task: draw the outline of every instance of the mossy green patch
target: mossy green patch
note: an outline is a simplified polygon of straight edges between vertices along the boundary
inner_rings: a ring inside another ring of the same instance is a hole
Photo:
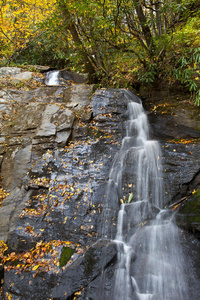
[[[177,217],[177,223],[178,225],[186,227],[191,230],[191,229],[195,231],[199,231],[200,225],[200,190],[197,190],[193,195],[191,200],[188,200],[184,205],[179,211],[179,215]]]
[[[183,214],[194,215],[199,214],[200,216],[200,190],[197,190],[193,195],[193,200],[189,201],[188,200],[182,208],[181,207],[180,213]]]
[[[63,249],[60,256],[59,265],[60,268],[66,265],[67,263],[68,262],[75,251],[75,250],[69,247],[63,247]]]

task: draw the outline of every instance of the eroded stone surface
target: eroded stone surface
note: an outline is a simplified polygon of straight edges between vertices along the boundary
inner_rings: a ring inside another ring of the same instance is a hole
[[[37,131],[35,137],[49,137],[56,134],[56,125],[53,123],[51,123],[51,120],[56,113],[59,109],[60,108],[56,105],[47,105],[44,112],[42,117],[42,121],[40,126]]]
[[[23,179],[26,174],[28,166],[31,161],[31,155],[32,145],[28,145],[27,147],[21,148],[15,147],[15,151],[11,148],[8,150],[4,156],[2,165],[1,170],[3,177],[2,183],[5,189],[9,191],[13,189],[18,186],[20,187]]]
[[[11,192],[11,197],[15,197],[13,191],[17,188],[21,188],[23,179],[32,164],[41,157],[43,152],[47,150],[65,146],[73,136],[74,124],[76,118],[73,105],[70,110],[65,104],[60,105],[63,97],[63,91],[66,87],[46,87],[36,89],[32,91],[25,91],[11,90],[1,91],[2,100],[0,106],[0,111],[2,112],[1,125],[0,147],[2,180],[3,188]],[[9,232],[9,225],[14,205],[6,208],[7,216],[2,218],[7,219],[3,222],[4,226],[1,226],[0,235],[6,240],[7,233]],[[83,111],[87,102],[89,104],[89,95],[93,87],[82,85],[81,90],[86,100],[82,106]],[[3,207],[0,211],[0,216],[4,214],[6,202],[3,202]],[[77,100],[76,97],[72,99]]]

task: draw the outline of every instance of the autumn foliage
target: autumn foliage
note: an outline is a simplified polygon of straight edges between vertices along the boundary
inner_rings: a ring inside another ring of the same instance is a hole
[[[30,0],[22,1],[16,0],[8,1],[0,0],[0,58],[9,58],[14,53],[21,50],[26,47],[30,40],[36,38],[43,33],[40,28],[40,24],[50,16],[53,12],[54,8],[55,0],[36,0],[34,1]]]
[[[127,0],[123,1],[117,0],[98,1],[90,0],[41,0],[30,1],[16,0],[10,1],[0,0],[1,9],[0,20],[0,58],[3,65],[13,62],[31,64],[46,64],[59,67],[70,67],[78,71],[88,73],[91,82],[101,82],[103,86],[126,87],[136,87],[140,85],[151,85],[163,81],[171,85],[180,84],[186,87],[191,93],[196,104],[200,105],[200,72],[199,68],[200,60],[200,8],[200,0],[175,0],[151,1]]]

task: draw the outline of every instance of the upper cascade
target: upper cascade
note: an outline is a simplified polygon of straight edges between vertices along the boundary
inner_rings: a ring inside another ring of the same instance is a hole
[[[52,86],[59,85],[59,77],[60,71],[49,71],[48,73],[47,71],[46,77],[45,84],[49,86]]]
[[[130,193],[133,193],[135,197],[134,201],[141,200],[147,200],[157,207],[162,208],[163,206],[163,191],[162,176],[161,153],[159,142],[149,139],[149,127],[147,117],[141,103],[130,101],[128,104],[128,109],[127,114],[129,119],[126,123],[126,135],[123,139],[121,149],[116,155],[109,175],[109,179],[115,182],[118,189],[118,192],[121,197],[129,198]],[[126,185],[132,189],[129,189],[129,195],[127,194],[127,190],[123,187],[125,174],[128,174]],[[136,189],[135,186],[134,181],[136,184]]]

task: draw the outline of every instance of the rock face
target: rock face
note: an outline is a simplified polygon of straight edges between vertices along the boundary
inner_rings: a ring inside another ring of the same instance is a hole
[[[86,299],[88,297],[95,300],[98,293],[98,286],[96,282],[100,281],[102,270],[105,268],[111,269],[111,266],[116,262],[117,250],[116,244],[114,242],[107,240],[100,240],[91,246],[84,255],[79,257],[63,271],[60,274],[44,272],[39,273],[33,281],[33,276],[35,272],[21,272],[20,274],[16,274],[13,270],[5,273],[5,282],[4,289],[10,292],[13,296],[20,297],[20,300],[33,299],[38,299],[45,300],[50,298],[55,299],[72,299],[77,295],[79,299]],[[109,276],[109,282],[106,284],[113,284],[113,271]],[[14,283],[10,288],[10,282]],[[79,294],[83,294],[80,298]]]
[[[31,165],[39,159],[46,150],[65,146],[71,139],[74,133],[74,127],[79,114],[83,116],[86,105],[89,104],[89,96],[93,86],[84,85],[79,86],[64,87],[47,87],[41,88],[27,92],[23,91],[11,90],[1,91],[2,101],[0,105],[2,120],[1,126],[2,126],[0,141],[1,164],[2,182],[3,188],[11,193],[10,198],[13,198],[12,205],[8,206],[5,201],[1,210],[6,217],[9,221],[5,222],[1,217],[0,225],[0,239],[6,240],[5,224],[9,225],[14,206],[16,210],[17,199],[15,199],[16,189],[21,189],[23,194],[23,180]],[[76,100],[77,89],[84,95],[82,100],[79,95]],[[66,103],[60,102],[63,100],[64,90]],[[67,97],[65,89],[68,90]],[[10,230],[8,225],[7,232]]]
[[[4,200],[0,209],[0,238],[7,242],[9,253],[15,253],[19,255],[14,263],[7,263],[4,273],[3,299],[9,296],[14,300],[45,299],[100,299],[111,299],[116,265],[117,245],[110,239],[115,238],[117,218],[120,203],[114,189],[110,195],[109,210],[109,231],[107,239],[101,239],[104,225],[102,216],[109,172],[116,153],[119,151],[122,139],[125,134],[125,125],[127,105],[126,93],[122,90],[102,89],[95,92],[90,99],[92,87],[84,84],[77,84],[69,87],[63,86],[45,87],[27,91],[10,90],[1,92],[2,102],[2,115],[1,148],[3,185],[11,194]],[[154,120],[152,127],[160,140],[163,154],[163,170],[165,186],[165,206],[182,203],[183,210],[177,220],[178,224],[196,232],[199,225],[198,218],[186,223],[182,216],[187,214],[186,209],[189,204],[186,200],[196,190],[200,189],[200,147],[199,143],[181,144],[167,140],[176,137],[171,133],[162,134],[157,123],[163,114],[149,111],[149,115],[153,115]],[[199,246],[197,241],[192,235],[185,238],[185,253],[192,249],[196,261],[190,261],[194,273],[199,261]],[[72,248],[74,253],[65,267],[59,268],[59,261],[63,249],[66,245]],[[184,137],[200,138],[196,122],[192,137],[190,133],[193,126],[191,122],[185,129]],[[191,299],[198,300],[199,288],[195,286],[191,291]],[[168,127],[162,126],[164,131],[171,132],[174,125],[169,122]],[[194,208],[198,208],[198,203],[194,202]],[[137,96],[132,96],[137,102]]]
[[[152,135],[160,140],[173,139],[199,139],[200,135],[200,124],[199,107],[195,107],[190,99],[191,95],[186,93],[179,93],[173,92],[170,94],[166,92],[159,91],[153,93],[147,98],[145,93],[143,103],[145,108],[148,112],[148,118],[151,125],[152,131]]]
[[[57,149],[58,145],[54,142],[54,149],[51,145],[51,137],[55,135],[56,130],[45,136],[40,133],[42,128],[50,127],[49,123],[59,111],[55,105],[47,103],[47,116],[44,108],[40,114],[41,118],[37,125],[32,130],[32,159],[36,157],[34,165],[27,166],[28,174],[22,178],[21,186],[13,189],[9,197],[3,201],[2,212],[8,216],[7,223],[5,219],[2,237],[7,241],[9,250],[18,253],[22,250],[27,252],[42,240],[48,243],[54,240],[64,240],[79,244],[84,248],[93,244],[101,235],[102,228],[101,215],[106,187],[106,182],[113,157],[118,150],[121,142],[127,102],[122,91],[110,91],[104,90],[96,92],[90,104],[94,115],[92,122],[90,109],[83,112],[83,105],[89,104],[89,97],[84,90],[84,86],[77,86],[70,92],[78,105],[76,112],[81,114],[81,123],[74,125],[73,134],[74,142],[64,148]],[[100,281],[102,268],[107,267],[111,285],[113,282],[113,271],[112,266],[116,252],[116,245],[112,242],[104,241],[96,244],[85,253],[84,257],[80,256],[65,272],[57,270],[54,275],[45,277],[47,285],[35,295],[32,290],[27,290],[27,294],[21,291],[25,289],[18,283],[21,277],[16,278],[12,270],[6,272],[5,282],[13,281],[15,286],[10,291],[9,284],[4,284],[4,296],[6,293],[16,294],[23,299],[31,299],[37,296],[41,299],[47,299],[52,292],[55,299],[67,299],[67,295],[72,295],[83,287],[88,287],[85,292],[95,296],[98,291],[94,287],[94,282]],[[35,140],[40,137],[50,149],[42,151],[40,160],[38,152],[41,144],[36,145]],[[113,213],[112,236],[114,237],[116,230],[116,218],[119,205],[118,200]],[[25,283],[29,282],[34,272],[25,272],[19,276],[25,276]],[[65,285],[65,279],[69,275],[74,284]],[[76,94],[80,89],[83,93],[83,103],[79,94],[76,99]],[[63,131],[62,123],[58,123],[53,129],[58,128]],[[67,127],[72,124],[70,112],[66,117],[70,122]],[[107,247],[109,255],[105,257],[103,253]],[[107,104],[101,107],[100,103],[106,99]],[[78,274],[81,269],[82,271],[75,279],[73,274]],[[66,125],[66,118],[61,118],[60,122],[64,120]],[[39,276],[34,284],[40,282]],[[49,113],[53,113],[53,118],[49,117]],[[99,254],[104,262],[99,261]],[[88,264],[84,262],[87,256]],[[84,278],[87,271],[89,276]],[[92,268],[91,261],[95,262]],[[60,287],[56,286],[59,280]],[[45,121],[48,126],[44,127]],[[48,136],[48,145],[46,139]]]

